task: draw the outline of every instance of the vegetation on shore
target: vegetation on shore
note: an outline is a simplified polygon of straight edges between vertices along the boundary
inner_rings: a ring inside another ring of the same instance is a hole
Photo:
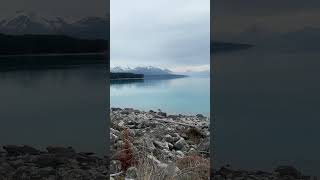
[[[49,54],[82,53],[101,53],[106,52],[109,46],[107,40],[103,40],[95,39],[97,40],[84,39],[80,39],[67,36],[63,35],[8,35],[0,34],[0,55],[22,55]]]

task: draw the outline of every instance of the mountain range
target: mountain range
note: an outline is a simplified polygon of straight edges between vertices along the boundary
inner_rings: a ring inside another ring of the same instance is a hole
[[[0,33],[13,35],[34,34],[48,34],[65,35],[77,38],[96,39],[108,39],[109,30],[108,23],[108,17],[88,17],[73,21],[68,21],[61,17],[44,17],[35,13],[32,13],[23,11],[19,11],[11,17],[5,18],[0,20]]]
[[[142,66],[133,68],[127,67],[122,67],[118,66],[110,69],[111,72],[116,73],[129,73],[140,74],[144,74],[145,76],[158,75],[168,75],[173,74],[173,72],[167,69],[163,69],[151,66],[147,66],[143,67]]]
[[[171,71],[167,69],[162,69],[157,67],[149,66],[140,66],[135,68],[131,68],[127,67],[125,68],[121,67],[117,66],[119,67],[114,67],[109,70],[113,73],[126,73],[139,74],[143,74],[145,79],[170,79],[187,77],[189,75],[181,74],[176,74]]]
[[[109,24],[109,18],[107,14],[105,17],[87,17],[80,19],[72,21],[67,20],[62,17],[45,17],[41,15],[31,12],[21,11],[17,11],[14,15],[6,18],[0,19],[0,34],[17,35],[33,34],[34,35],[64,35],[76,38],[85,39],[101,39],[108,40],[110,31]],[[211,52],[219,52],[232,51],[246,49],[252,46],[247,44],[230,43],[216,42],[212,42],[211,45],[214,48],[211,48]]]

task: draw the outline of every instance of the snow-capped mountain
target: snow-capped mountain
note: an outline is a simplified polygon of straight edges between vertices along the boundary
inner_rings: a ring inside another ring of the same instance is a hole
[[[0,32],[8,34],[48,34],[52,33],[58,28],[62,27],[67,23],[61,18],[53,18],[51,19],[45,18],[34,13],[27,13],[23,11],[19,11],[12,17],[5,19],[4,18],[1,22],[0,28]]]
[[[101,17],[89,17],[85,18],[72,22],[67,22],[64,18],[60,17],[44,17],[35,13],[31,13],[22,11],[18,11],[14,16],[0,20],[0,33],[17,35],[26,34],[60,34],[67,35],[79,38],[100,39],[105,39],[109,36],[107,34],[108,28],[108,19]]]
[[[138,74],[143,74],[147,76],[150,75],[166,75],[173,74],[172,71],[171,71],[167,69],[163,69],[151,66],[141,67],[130,68],[128,67],[120,67],[119,66],[111,68],[111,72],[126,72]]]

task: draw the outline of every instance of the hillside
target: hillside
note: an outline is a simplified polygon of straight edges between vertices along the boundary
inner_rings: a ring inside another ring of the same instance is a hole
[[[108,48],[108,40],[94,40],[78,39],[62,35],[8,35],[0,34],[0,55],[17,55],[40,54],[53,54],[76,53],[104,53]]]
[[[186,75],[183,75],[175,74],[169,70],[167,69],[163,69],[151,66],[141,66],[133,68],[128,68],[130,67],[125,68],[121,67],[117,66],[119,67],[114,67],[110,69],[111,72],[116,73],[126,73],[139,74],[143,74],[145,79],[166,79],[179,78],[186,77]]]

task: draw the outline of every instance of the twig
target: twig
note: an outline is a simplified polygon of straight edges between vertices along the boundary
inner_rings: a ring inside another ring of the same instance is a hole
[[[112,174],[110,174],[110,177],[118,176],[124,173],[123,172],[123,171],[120,172]]]

